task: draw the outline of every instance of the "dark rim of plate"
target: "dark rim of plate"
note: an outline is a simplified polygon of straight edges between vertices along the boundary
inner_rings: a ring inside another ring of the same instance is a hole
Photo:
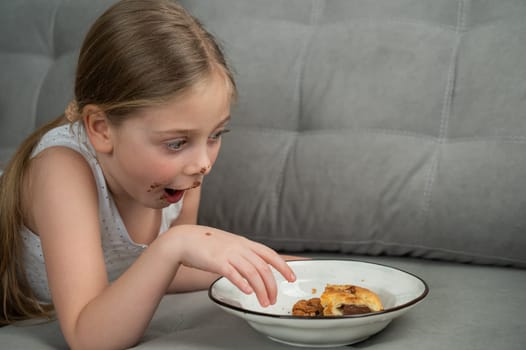
[[[418,276],[405,270],[384,264],[352,259],[311,258],[310,258],[307,260],[291,260],[287,262],[290,264],[301,263],[307,261],[315,261],[354,262],[380,266],[395,270],[409,275],[419,280],[424,285],[424,291],[417,297],[406,303],[376,312],[361,314],[337,316],[303,316],[287,315],[273,314],[245,309],[235,305],[229,304],[218,299],[212,294],[212,290],[215,284],[226,277],[221,277],[215,280],[210,286],[208,290],[208,295],[211,300],[217,304],[227,308],[232,309],[247,314],[269,317],[287,319],[307,320],[334,319],[362,318],[375,316],[389,313],[403,309],[416,304],[425,298],[429,292],[429,288],[426,282]]]

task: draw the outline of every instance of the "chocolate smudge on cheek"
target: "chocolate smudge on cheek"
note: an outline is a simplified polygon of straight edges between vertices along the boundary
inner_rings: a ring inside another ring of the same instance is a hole
[[[200,186],[201,184],[201,182],[200,181],[196,181],[192,184],[194,185],[190,188],[196,188]]]
[[[206,232],[205,234],[206,236],[210,236],[213,234],[209,232]]]
[[[150,185],[149,190],[148,188],[147,192],[151,192],[156,189],[160,187],[162,185],[158,183],[153,183],[155,184]]]

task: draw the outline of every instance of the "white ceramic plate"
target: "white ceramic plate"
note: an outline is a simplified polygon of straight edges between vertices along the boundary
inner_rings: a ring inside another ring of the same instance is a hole
[[[401,315],[425,298],[429,290],[427,285],[421,278],[396,268],[373,263],[350,260],[337,260],[315,259],[288,262],[298,279],[293,283],[286,281],[278,272],[274,271],[278,286],[277,303],[266,308],[260,306],[254,294],[246,295],[224,277],[218,279],[211,286],[208,293],[210,299],[224,310],[245,320],[256,330],[266,335],[273,340],[291,345],[315,347],[331,347],[351,344],[362,341],[384,329],[393,319]],[[300,299],[308,299],[320,296],[327,284],[352,284],[370,289],[378,294],[384,306],[384,311],[366,314],[329,317],[305,317],[291,315],[292,306]]]

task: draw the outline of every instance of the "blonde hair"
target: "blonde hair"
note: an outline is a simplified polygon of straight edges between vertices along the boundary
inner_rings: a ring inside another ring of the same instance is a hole
[[[31,289],[27,280],[22,260],[23,246],[19,232],[23,224],[23,214],[20,200],[23,180],[34,148],[44,134],[57,126],[78,120],[87,104],[95,104],[104,111],[111,123],[117,125],[138,109],[163,103],[176,96],[180,96],[198,84],[204,82],[213,74],[219,73],[223,76],[232,97],[236,97],[236,88],[232,73],[219,46],[212,35],[193,17],[175,2],[167,0],[122,0],[111,7],[97,19],[87,34],[80,51],[75,79],[74,100],[67,108],[65,114],[38,129],[25,140],[7,165],[0,179],[0,258],[1,298],[0,326],[24,319],[41,317],[52,318],[53,305],[39,303]]]

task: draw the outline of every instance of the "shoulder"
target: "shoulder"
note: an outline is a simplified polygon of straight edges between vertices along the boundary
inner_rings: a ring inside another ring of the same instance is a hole
[[[93,173],[86,159],[78,152],[69,148],[60,146],[47,148],[31,159],[22,184],[22,206],[24,214],[24,222],[34,232],[38,232],[35,222],[35,215],[45,216],[57,212],[61,213],[73,209],[67,207],[73,203],[80,210],[84,210],[88,207],[96,207],[97,199],[96,185]]]
[[[28,185],[35,183],[44,184],[67,184],[69,178],[77,178],[86,180],[93,177],[92,172],[88,163],[84,156],[79,152],[67,147],[59,146],[56,146],[47,148],[39,153],[31,159],[27,171],[27,179],[31,181]]]

